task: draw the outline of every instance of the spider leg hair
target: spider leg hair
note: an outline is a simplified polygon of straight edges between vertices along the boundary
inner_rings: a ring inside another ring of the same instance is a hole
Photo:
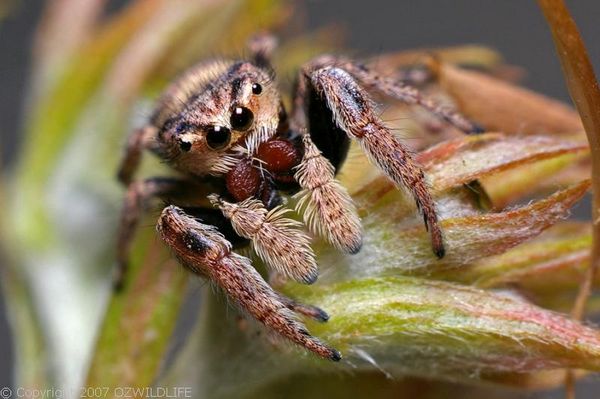
[[[192,272],[206,277],[220,287],[231,300],[262,324],[321,357],[336,361],[341,359],[340,353],[324,344],[316,338],[310,335],[306,328],[295,316],[288,303],[282,301],[281,295],[274,291],[251,265],[249,259],[232,252],[230,243],[212,226],[206,225],[187,215],[180,208],[169,206],[164,209],[158,222],[157,229],[162,239],[173,251],[182,264]]]
[[[132,241],[141,216],[148,206],[151,200],[155,198],[163,198],[180,190],[185,184],[184,180],[167,177],[155,177],[139,181],[135,181],[128,185],[120,217],[120,221],[117,236],[117,266],[113,278],[113,287],[118,290],[122,288],[128,267],[129,254]]]
[[[362,229],[355,205],[347,191],[334,177],[335,173],[334,167],[321,153],[312,141],[308,134],[304,134],[302,138],[304,149],[304,156],[295,174],[295,178],[302,189],[294,196],[298,199],[296,210],[303,213],[305,223],[311,232],[326,239],[330,243],[337,248],[348,253],[357,253],[362,245]]]
[[[304,304],[297,302],[290,298],[283,296],[279,297],[283,303],[291,310],[297,313],[311,318],[319,322],[325,322],[329,320],[329,315],[323,310],[315,306]]]
[[[382,170],[397,186],[406,188],[413,196],[418,209],[422,212],[425,226],[429,230],[434,254],[441,258],[445,253],[442,234],[434,202],[421,167],[417,164],[408,148],[402,144],[398,138],[392,134],[376,114],[371,100],[349,72],[337,67],[325,67],[309,73],[309,78],[314,88],[327,104],[332,113],[336,124],[350,136],[358,141],[370,160]]]
[[[231,203],[224,200],[214,193],[208,197],[212,204],[223,212],[224,216],[230,220],[234,229],[238,235],[251,240],[254,250],[269,268],[295,280],[307,284],[311,284],[315,282],[318,276],[318,270],[314,254],[311,248],[309,238],[302,229],[302,223],[285,217],[285,214],[290,211],[280,206],[268,211],[261,201],[251,198],[238,203]]]
[[[124,155],[119,166],[117,178],[123,185],[129,185],[133,177],[139,166],[141,160],[142,152],[148,145],[156,133],[156,129],[153,125],[148,125],[135,130],[134,130],[132,134],[128,137]]]
[[[467,134],[481,134],[484,130],[482,127],[466,118],[458,112],[437,103],[426,96],[422,95],[418,89],[405,83],[400,76],[392,77],[382,76],[365,65],[359,64],[344,58],[340,58],[329,56],[324,56],[316,59],[313,63],[313,71],[322,67],[334,65],[350,74],[356,79],[368,90],[373,90],[404,103],[410,105],[417,105],[428,111],[433,115],[440,119],[445,121]]]

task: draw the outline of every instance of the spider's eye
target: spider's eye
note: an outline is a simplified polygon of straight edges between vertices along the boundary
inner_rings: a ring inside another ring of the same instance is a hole
[[[252,86],[252,90],[253,94],[258,95],[262,93],[262,86],[260,84],[256,83],[255,82]]]
[[[250,128],[254,117],[252,112],[248,108],[242,107],[235,107],[232,114],[230,118],[230,122],[233,129],[240,131],[244,131]]]
[[[206,140],[209,147],[214,150],[218,150],[223,148],[228,145],[231,138],[231,131],[227,127],[217,126],[212,126],[207,130]]]

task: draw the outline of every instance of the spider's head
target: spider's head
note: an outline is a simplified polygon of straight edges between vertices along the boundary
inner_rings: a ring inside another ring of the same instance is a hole
[[[248,62],[230,63],[212,76],[201,91],[189,97],[179,113],[165,124],[162,134],[162,140],[170,145],[171,158],[178,169],[198,175],[210,174],[217,175],[227,170],[240,152],[254,152],[258,145],[274,135],[278,126],[281,103],[279,92],[274,82],[271,71]]]

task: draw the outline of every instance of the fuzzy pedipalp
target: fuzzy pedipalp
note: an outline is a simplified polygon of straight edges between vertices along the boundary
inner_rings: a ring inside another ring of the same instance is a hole
[[[218,207],[231,222],[234,229],[240,236],[250,239],[257,255],[272,269],[297,281],[308,284],[315,282],[318,276],[318,271],[315,257],[310,245],[310,239],[302,230],[302,224],[284,216],[289,211],[278,206],[269,212],[261,201],[251,198],[238,203],[229,203],[216,195],[212,195],[208,198],[214,206]]]
[[[360,221],[354,203],[346,190],[334,177],[334,168],[328,160],[323,157],[308,135],[303,135],[304,157],[296,172],[295,177],[302,189],[294,196],[299,199],[295,209],[303,214],[305,223],[311,232],[324,238],[338,249],[350,253],[355,253],[360,250],[362,243],[362,231]]]

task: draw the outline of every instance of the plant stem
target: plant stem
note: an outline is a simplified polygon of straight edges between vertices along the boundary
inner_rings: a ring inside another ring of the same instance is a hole
[[[577,319],[581,319],[585,309],[585,304],[592,288],[592,283],[600,262],[600,161],[600,92],[593,68],[576,25],[569,13],[562,0],[538,0],[544,14],[551,28],[554,40],[570,94],[581,117],[591,150],[592,166],[592,191],[593,195],[592,208],[593,233],[592,254],[592,259],[572,312],[572,316]]]
[[[590,147],[592,162],[592,225],[593,235],[590,264],[572,310],[572,317],[579,320],[583,317],[587,301],[591,293],[593,284],[600,262],[600,222],[599,218],[600,198],[600,89],[583,41],[578,31],[576,24],[562,0],[537,0],[551,29],[554,41],[566,80],[570,95],[581,117]],[[566,393],[568,398],[574,398],[575,394],[573,373],[568,371],[566,381]]]

